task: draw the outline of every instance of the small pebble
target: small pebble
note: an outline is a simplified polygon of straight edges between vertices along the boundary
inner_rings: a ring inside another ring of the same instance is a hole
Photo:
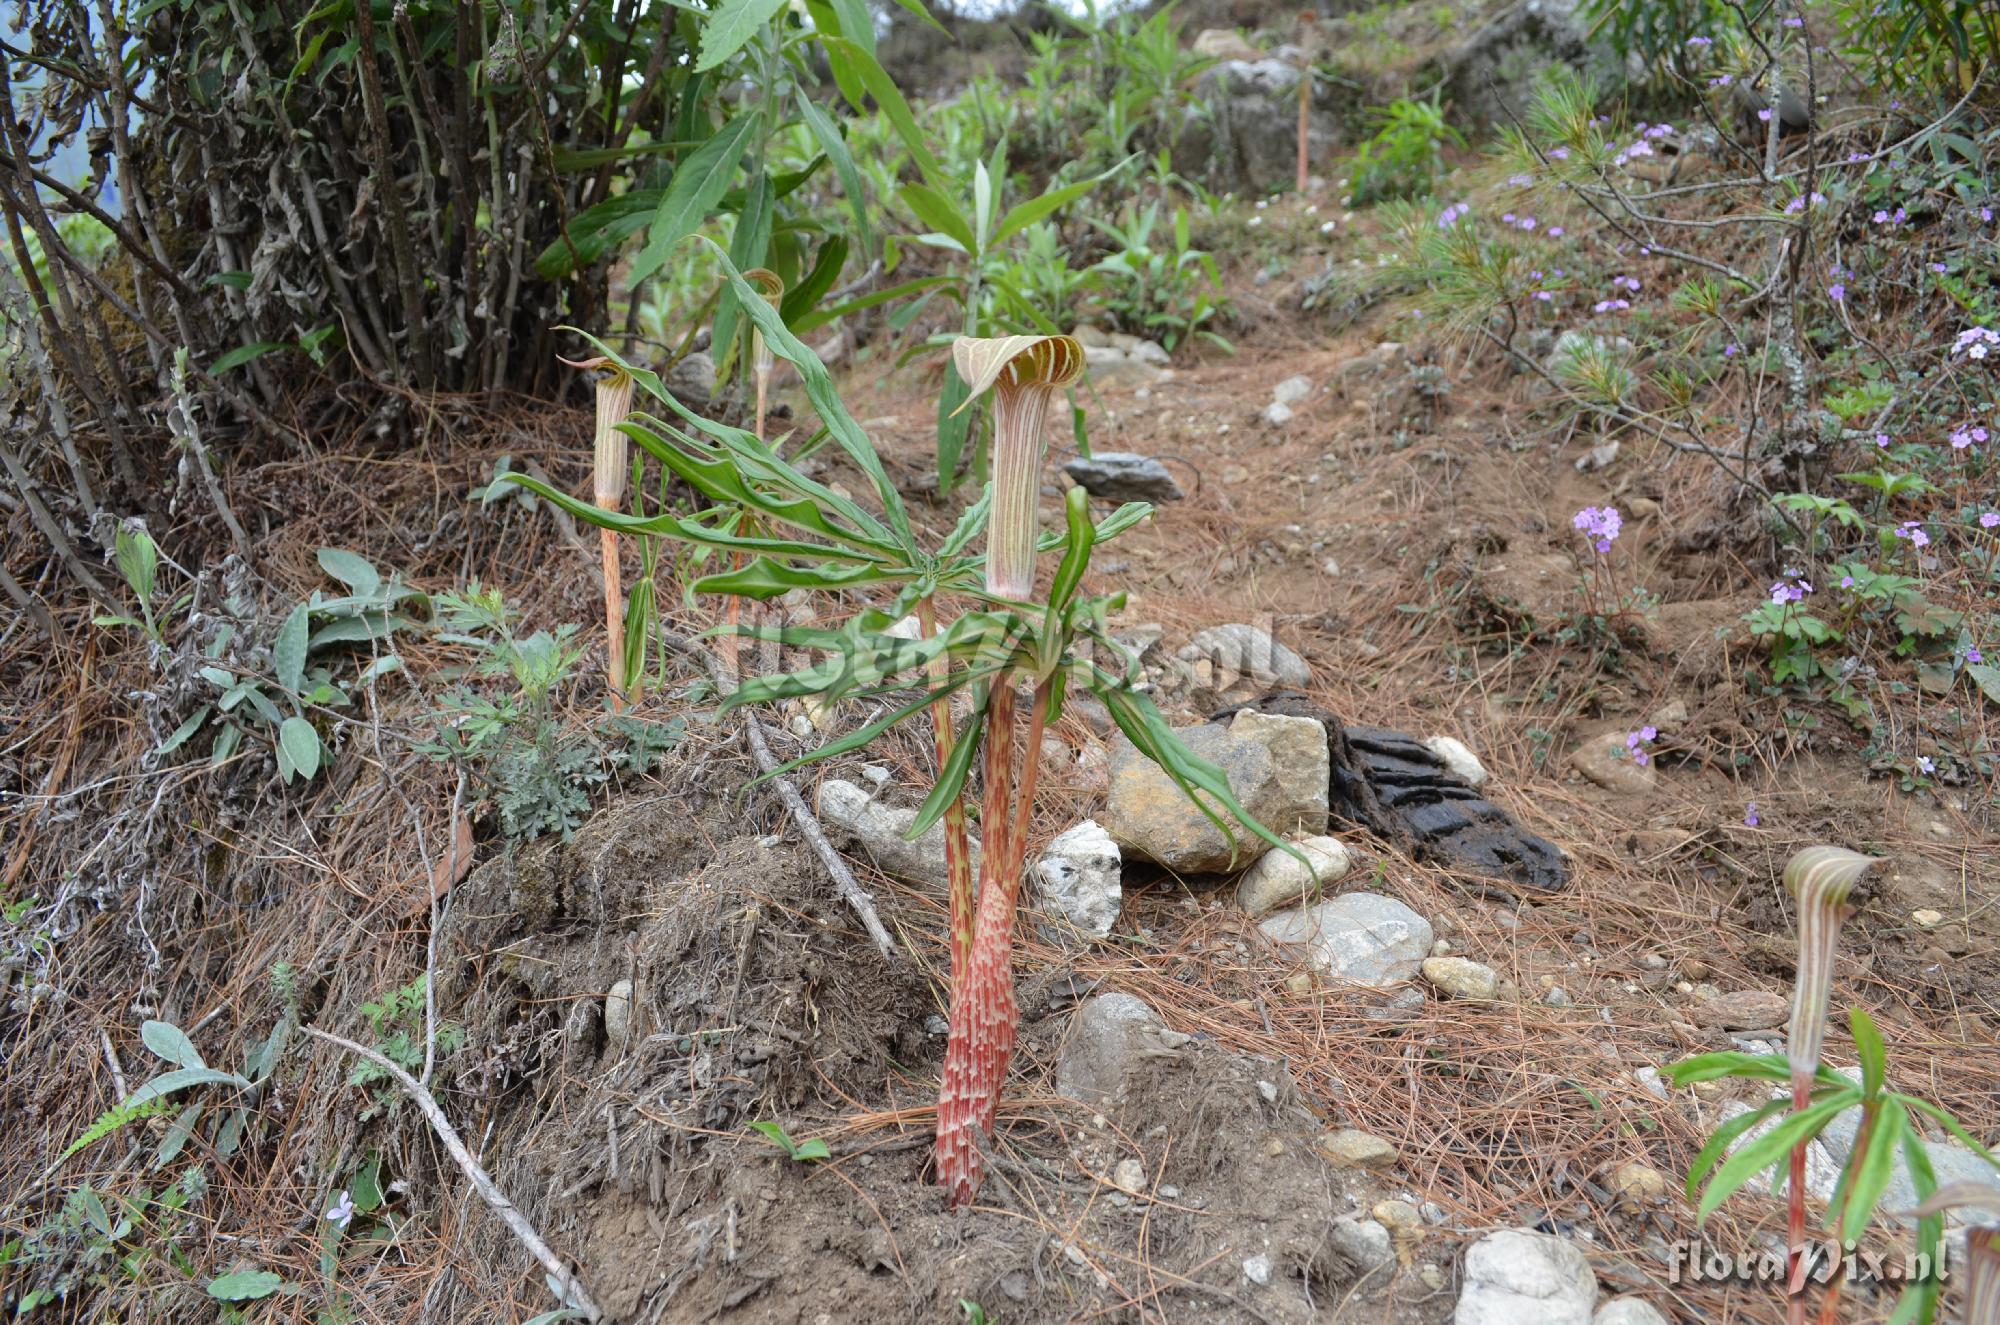
[[[1573,1006],[1573,1000],[1563,988],[1557,986],[1549,989],[1543,1000],[1546,1005],[1553,1007],[1568,1007]]]
[[[1245,1260],[1242,1266],[1244,1276],[1252,1282],[1262,1286],[1269,1283],[1272,1275],[1273,1267],[1271,1259],[1268,1255],[1260,1253]]]

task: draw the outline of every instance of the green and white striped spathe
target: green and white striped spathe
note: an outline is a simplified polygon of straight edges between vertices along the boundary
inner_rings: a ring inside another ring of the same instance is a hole
[[[1862,874],[1878,862],[1873,858],[1835,846],[1806,847],[1795,855],[1784,870],[1784,883],[1798,902],[1800,946],[1791,1018],[1787,1035],[1789,1059],[1795,1082],[1809,1081],[1817,1071],[1821,1057],[1838,931],[1847,911],[1847,901]]]

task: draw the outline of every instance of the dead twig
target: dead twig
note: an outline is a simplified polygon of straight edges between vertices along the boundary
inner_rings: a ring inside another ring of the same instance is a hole
[[[551,1284],[565,1304],[583,1312],[590,1321],[601,1320],[602,1313],[573,1269],[550,1248],[516,1206],[501,1191],[461,1139],[430,1092],[390,1059],[351,1040],[311,1027],[299,1027],[302,1034],[336,1046],[359,1057],[389,1076],[415,1103],[481,1198],[546,1270]]]

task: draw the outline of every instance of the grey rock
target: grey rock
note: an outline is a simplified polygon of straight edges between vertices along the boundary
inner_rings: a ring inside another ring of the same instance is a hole
[[[1270,1282],[1273,1271],[1272,1259],[1268,1254],[1260,1253],[1244,1260],[1242,1267],[1243,1274],[1250,1282],[1260,1285],[1266,1285]]]
[[[1649,1065],[1635,1070],[1634,1078],[1646,1091],[1657,1099],[1664,1101],[1670,1098],[1669,1090],[1658,1069]]]
[[[1329,1233],[1329,1239],[1337,1250],[1353,1263],[1359,1273],[1365,1274],[1396,1262],[1392,1236],[1384,1225],[1373,1219],[1354,1219],[1346,1217],[1335,1217]]]
[[[1273,401],[1262,412],[1261,417],[1266,424],[1273,426],[1281,426],[1289,422],[1295,415],[1290,406],[1281,402]]]
[[[1500,8],[1495,15],[1442,58],[1449,97],[1458,113],[1489,132],[1527,114],[1536,81],[1554,66],[1569,66],[1591,79],[1602,92],[1613,92],[1623,79],[1624,65],[1607,39],[1592,36],[1590,19],[1581,12],[1581,0],[1528,0]]]
[[[1261,931],[1275,943],[1303,945],[1314,967],[1327,979],[1377,987],[1413,978],[1425,960],[1435,939],[1431,923],[1394,898],[1361,892],[1273,915],[1260,924]]]
[[[1220,61],[1254,61],[1262,58],[1262,53],[1234,29],[1209,28],[1199,31],[1191,47],[1197,56]]]
[[[908,880],[943,885],[948,882],[944,825],[940,820],[912,843],[903,836],[915,819],[917,810],[891,807],[877,803],[864,788],[843,779],[829,779],[821,784],[818,794],[818,814],[834,844],[858,847],[882,872]],[[975,837],[971,841],[975,871],[980,847]]]
[[[1214,190],[1262,190],[1287,185],[1295,179],[1299,67],[1287,59],[1263,57],[1252,59],[1226,59],[1204,71],[1195,87],[1195,102],[1186,114],[1174,152],[1175,169],[1201,179]],[[1340,144],[1343,127],[1342,89],[1332,85],[1316,90],[1308,110],[1308,148],[1314,160],[1322,160]]]
[[[1153,362],[1115,346],[1085,346],[1086,365],[1091,381],[1101,388],[1133,388],[1153,385],[1167,376],[1168,370]]]
[[[1057,1094],[1098,1108],[1107,1105],[1119,1096],[1130,1074],[1149,1056],[1169,1052],[1158,1044],[1158,1033],[1164,1028],[1161,1019],[1145,1002],[1130,994],[1115,992],[1096,995],[1080,1005],[1058,1056],[1056,1078]]]
[[[1233,793],[1248,814],[1275,832],[1317,834],[1326,828],[1329,767],[1324,727],[1316,721],[1242,712],[1227,726],[1210,722],[1176,732],[1196,755],[1223,769]],[[1182,874],[1220,872],[1243,867],[1263,853],[1266,844],[1243,828],[1233,828],[1234,844],[1174,784],[1173,780],[1120,735],[1109,750],[1109,791],[1102,823],[1127,857],[1157,863]]]
[[[1591,1325],[1598,1292],[1594,1274],[1581,1250],[1559,1237],[1513,1228],[1489,1234],[1476,1241],[1464,1256],[1464,1286],[1453,1316],[1454,1325]]]
[[[1273,389],[1272,400],[1276,403],[1286,405],[1295,405],[1309,398],[1315,389],[1311,377],[1300,374],[1288,378],[1282,381]]]
[[[664,383],[670,392],[687,403],[706,403],[714,396],[717,380],[716,364],[707,351],[696,351],[679,360],[665,375]]]
[[[1086,820],[1057,835],[1035,863],[1034,873],[1042,900],[1079,932],[1100,938],[1107,936],[1118,918],[1122,897],[1121,881],[1122,861],[1118,846],[1094,820]]]
[[[1177,654],[1184,661],[1208,660],[1218,673],[1217,689],[1225,691],[1244,680],[1263,688],[1303,689],[1311,683],[1311,670],[1302,657],[1259,627],[1241,623],[1211,627],[1198,632]]]
[[[1151,457],[1129,452],[1099,452],[1090,457],[1079,457],[1064,464],[1064,472],[1092,496],[1106,501],[1125,502],[1131,501],[1156,502],[1182,499],[1183,491],[1163,464]]]
[[[1560,985],[1548,990],[1543,999],[1544,1004],[1551,1007],[1570,1007],[1574,1005],[1574,1000]]]
[[[1612,1299],[1599,1307],[1592,1321],[1592,1325],[1669,1325],[1667,1318],[1657,1309],[1643,1299],[1635,1296],[1625,1296]]]
[[[1341,840],[1326,836],[1312,836],[1292,843],[1310,862],[1310,866],[1285,851],[1269,850],[1243,875],[1236,892],[1237,907],[1253,917],[1262,916],[1282,907],[1301,905],[1346,876],[1352,869],[1351,855]]]

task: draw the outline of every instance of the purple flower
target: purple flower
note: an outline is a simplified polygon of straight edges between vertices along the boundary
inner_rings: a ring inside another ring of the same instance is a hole
[[[1439,229],[1449,229],[1469,213],[1469,204],[1457,203],[1446,207],[1440,215],[1437,224]]]
[[[1723,348],[1723,354],[1725,358],[1734,357],[1739,353],[1740,347],[1735,343],[1728,343]]]
[[[1970,663],[1983,663],[1983,656],[1980,650],[1975,646],[1967,645],[1962,655],[1965,662]]]
[[[2000,525],[2000,512],[1989,511],[1981,514],[1979,518],[1979,523],[1982,528],[1990,529]]]
[[[1796,16],[1789,16],[1783,19],[1783,26],[1790,28],[1798,28],[1803,26],[1804,22],[1803,18]]]
[[[1631,306],[1631,301],[1621,298],[1601,300],[1593,306],[1593,311],[1599,313],[1630,310]]]
[[[1687,39],[1686,45],[1699,48],[1705,48],[1713,45],[1713,39],[1706,36],[1695,36]]]
[[[1773,583],[1770,589],[1770,600],[1773,604],[1782,605],[1801,601],[1808,591],[1801,581],[1780,580]]]
[[[1881,449],[1887,449],[1891,444],[1889,436],[1885,433],[1877,433],[1875,440],[1876,446]]]
[[[1976,444],[1983,444],[1988,441],[1990,434],[1982,425],[1954,430],[1949,436],[1951,447],[1956,450],[1964,450]]]
[[[1571,152],[1567,147],[1559,146],[1550,149],[1547,154],[1551,160],[1565,160],[1569,158]]]
[[[1920,756],[1916,761],[1918,769],[1926,775],[1935,774],[1935,762],[1930,756]]]
[[[1565,228],[1560,225],[1556,225],[1549,228],[1546,233],[1553,238],[1559,238],[1563,236],[1565,232]]]
[[[1954,341],[1951,352],[1955,356],[1961,354],[1975,360],[1984,360],[2000,346],[2000,333],[1984,327],[1974,326],[1961,331]]]
[[[338,1193],[334,1202],[324,1213],[323,1217],[343,1230],[347,1229],[355,1212],[355,1208],[350,1191],[343,1190]]]
[[[1511,185],[1517,187],[1527,187],[1533,184],[1533,175],[1526,173],[1518,173],[1511,176],[1507,182]]]
[[[1828,296],[1835,302],[1840,302],[1844,300],[1846,288],[1843,284],[1835,283],[1828,287]]]
[[[1608,506],[1603,508],[1587,507],[1577,512],[1572,519],[1572,527],[1585,534],[1592,541],[1599,554],[1609,553],[1613,542],[1618,538],[1622,528],[1622,516],[1616,507]]]
[[[1758,110],[1757,115],[1758,119],[1763,122],[1769,122],[1772,117],[1772,111],[1769,107]]]
[[[1844,589],[1850,589],[1854,588],[1856,582],[1851,575],[1843,575],[1839,586]]]
[[[1918,521],[1910,520],[1902,523],[1893,531],[1895,536],[1906,539],[1915,547],[1920,549],[1929,545],[1932,540]]]
[[[1744,825],[1753,828],[1758,827],[1760,823],[1757,802],[1751,801],[1747,806],[1743,821]]]
[[[1948,273],[1948,265],[1943,262],[1933,262],[1929,264],[1929,269],[1934,273],[1942,275]]]

